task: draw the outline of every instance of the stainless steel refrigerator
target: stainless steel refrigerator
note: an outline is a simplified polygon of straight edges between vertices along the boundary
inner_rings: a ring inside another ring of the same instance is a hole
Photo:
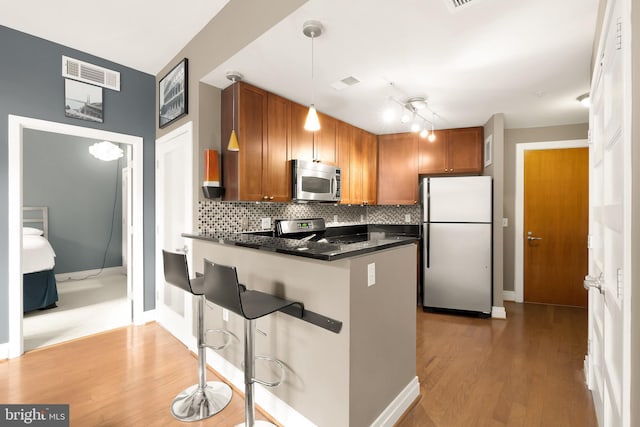
[[[421,182],[421,193],[423,212],[423,277],[422,300],[424,309],[446,309],[490,315],[492,306],[492,178],[488,176],[475,176],[471,177],[444,177],[424,178]]]

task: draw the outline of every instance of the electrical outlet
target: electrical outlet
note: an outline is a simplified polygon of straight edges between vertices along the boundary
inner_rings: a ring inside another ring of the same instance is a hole
[[[502,221],[502,226],[504,227],[508,227],[508,218],[503,218]]]
[[[370,286],[374,285],[376,280],[375,267],[375,263],[369,263],[367,267],[367,280],[368,286]]]
[[[336,223],[338,222],[338,215],[333,215],[333,222]]]
[[[265,218],[261,218],[261,227],[264,231],[265,230],[271,229],[271,218],[269,217]]]
[[[241,227],[242,231],[246,231],[248,228],[248,218],[244,217],[242,218],[241,219]]]
[[[411,221],[411,214],[405,214],[405,219],[404,217],[405,223],[410,223]]]
[[[222,313],[222,317],[223,321],[228,322],[229,320],[229,310],[223,308]]]

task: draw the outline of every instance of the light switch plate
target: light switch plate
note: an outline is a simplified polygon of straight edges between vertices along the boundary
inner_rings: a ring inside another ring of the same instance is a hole
[[[271,229],[271,218],[269,217],[265,218],[261,218],[261,228],[264,230]]]
[[[508,227],[508,218],[503,218],[502,221],[502,226],[504,227]]]
[[[369,263],[367,267],[367,272],[368,276],[367,278],[368,286],[370,286],[374,285],[376,280],[375,267],[375,263]]]

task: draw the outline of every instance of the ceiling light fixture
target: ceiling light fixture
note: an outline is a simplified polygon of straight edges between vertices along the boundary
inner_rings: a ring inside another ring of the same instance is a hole
[[[239,145],[237,137],[235,130],[236,123],[235,116],[235,105],[236,91],[235,82],[242,80],[242,75],[235,71],[230,71],[226,73],[226,78],[232,81],[232,129],[227,148],[228,151],[232,151],[236,152],[239,151]]]
[[[105,161],[111,161],[116,160],[123,157],[123,150],[117,145],[108,141],[101,141],[93,144],[89,147],[89,151],[91,155],[100,160]]]
[[[310,131],[316,131],[320,129],[320,125],[316,109],[314,103],[314,38],[320,36],[323,30],[322,24],[319,21],[311,20],[305,22],[303,25],[303,34],[306,36],[311,38],[311,78],[312,92],[311,101],[304,127],[305,130]]]
[[[578,101],[585,107],[589,108],[590,106],[590,96],[588,92],[577,97],[577,101]]]
[[[392,96],[388,96],[386,101],[387,105],[383,115],[385,122],[389,123],[396,116],[391,114],[392,110],[390,106],[394,103],[398,105],[401,109],[401,113],[399,119],[402,124],[410,123],[410,128],[411,132],[418,132],[422,138],[429,138],[429,141],[435,141],[434,127],[435,113],[428,108],[427,98],[423,96],[405,97],[401,100]],[[433,120],[428,120],[424,115],[425,109],[433,114]],[[391,87],[402,93],[392,82],[388,82]],[[431,133],[429,133],[427,123],[431,125]]]

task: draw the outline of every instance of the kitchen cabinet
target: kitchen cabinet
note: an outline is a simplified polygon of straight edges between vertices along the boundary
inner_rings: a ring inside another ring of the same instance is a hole
[[[351,143],[349,153],[349,189],[350,195],[349,200],[343,203],[372,205],[377,203],[377,137],[374,135],[357,128],[352,128]]]
[[[377,204],[384,204],[403,205],[416,204],[418,200],[418,135],[414,133],[398,133],[400,134],[379,135],[378,140],[378,185]]]
[[[225,89],[222,93],[221,138],[223,149],[223,185],[225,189],[224,200],[277,201],[290,201],[290,182],[288,160],[290,101],[243,82],[239,82]],[[229,151],[226,147],[233,125],[233,90],[236,96],[235,127],[240,148],[237,152]]]
[[[436,131],[436,139],[432,142],[427,139],[419,139],[419,161],[418,170],[420,174],[431,175],[446,175],[450,174],[465,175],[481,174],[483,170],[483,127],[471,127]]]
[[[341,171],[341,204],[351,204],[350,177],[350,153],[354,127],[341,121],[337,121],[336,126],[336,150],[337,164]]]
[[[291,102],[291,132],[290,159],[299,159],[334,164],[337,162],[336,144],[336,128],[337,120],[322,113],[318,113],[320,125],[320,130],[313,132],[308,131],[304,129],[304,125],[308,111],[308,107],[297,103]]]

